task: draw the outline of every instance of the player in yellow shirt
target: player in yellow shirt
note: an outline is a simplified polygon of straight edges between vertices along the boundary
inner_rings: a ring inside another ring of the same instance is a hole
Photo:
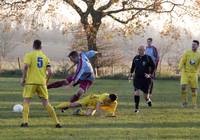
[[[192,93],[192,104],[195,109],[197,106],[197,97],[198,79],[198,74],[200,63],[200,53],[198,50],[199,45],[199,41],[197,40],[193,40],[192,45],[192,50],[189,50],[185,52],[180,61],[179,65],[179,69],[181,72],[181,95],[182,105],[183,107],[187,107],[188,102],[187,95],[187,86],[189,85],[191,89]]]
[[[79,107],[86,108],[86,111],[84,112],[82,111],[77,114],[81,115],[85,115],[87,116],[94,115],[96,111],[98,114],[100,110],[104,110],[110,112],[111,114],[111,116],[115,116],[115,114],[117,107],[117,96],[114,94],[102,93],[104,94],[98,94],[100,95],[94,94],[90,95],[83,98],[75,102],[64,102],[54,107],[57,109],[70,108]]]
[[[33,51],[29,53],[26,54],[24,58],[24,62],[23,75],[21,81],[21,85],[24,87],[23,92],[23,99],[24,97],[23,104],[23,122],[20,127],[28,127],[29,105],[30,106],[31,99],[34,94],[37,94],[41,99],[43,105],[49,114],[53,119],[57,128],[61,127],[60,123],[52,106],[51,105],[48,100],[48,94],[47,87],[46,85],[51,75],[51,67],[49,63],[49,59],[46,56],[41,50],[41,41],[36,39],[33,43]]]

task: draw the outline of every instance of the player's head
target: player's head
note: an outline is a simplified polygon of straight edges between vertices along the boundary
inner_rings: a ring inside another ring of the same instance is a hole
[[[68,56],[73,63],[78,63],[79,61],[79,53],[77,51],[74,51],[70,52]]]
[[[195,51],[198,49],[199,45],[199,41],[197,40],[193,40],[192,45],[192,50]]]
[[[152,44],[153,39],[152,38],[148,38],[147,41],[147,45],[149,46],[153,45]]]
[[[34,40],[33,44],[33,48],[36,50],[40,50],[42,48],[41,45],[41,41],[39,40]]]
[[[116,101],[117,97],[117,95],[113,94],[109,94],[109,97],[111,101],[112,102]]]
[[[143,45],[141,45],[138,49],[138,53],[141,57],[142,56],[145,54],[145,49]]]

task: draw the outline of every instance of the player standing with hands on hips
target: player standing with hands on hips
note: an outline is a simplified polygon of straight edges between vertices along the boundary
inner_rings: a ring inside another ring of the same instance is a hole
[[[149,97],[148,93],[149,87],[151,83],[151,81],[152,75],[155,69],[155,65],[150,56],[146,55],[145,54],[145,50],[144,46],[140,46],[138,49],[138,51],[139,55],[136,55],[133,60],[132,63],[131,70],[129,76],[129,78],[130,80],[132,76],[133,78],[133,72],[134,74],[133,82],[134,90],[134,94],[135,108],[135,112],[138,113],[139,111],[140,94],[140,90],[143,91],[144,95],[144,97],[149,107],[153,106],[152,105],[152,103]]]

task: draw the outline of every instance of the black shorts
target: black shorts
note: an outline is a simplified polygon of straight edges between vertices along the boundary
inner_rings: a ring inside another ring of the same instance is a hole
[[[143,78],[134,78],[133,82],[134,90],[137,91],[135,90],[140,90],[144,92],[146,94],[148,94],[149,88],[151,83],[151,79]]]

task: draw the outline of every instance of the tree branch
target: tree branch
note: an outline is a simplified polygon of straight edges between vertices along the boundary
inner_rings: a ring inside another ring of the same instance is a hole
[[[161,5],[167,3],[171,4],[172,6],[173,7],[169,10],[161,11],[157,11],[156,7],[157,3],[158,2],[154,2],[153,4],[148,5],[145,7],[137,7],[133,6],[128,8],[125,7],[127,4],[128,3],[122,2],[123,7],[121,9],[109,11],[104,13],[107,15],[113,14],[126,11],[137,10],[151,11],[158,12],[162,13],[169,12],[173,11],[176,6],[180,6],[184,5],[185,1],[185,0],[182,2],[184,3],[175,3],[171,1],[164,1],[161,3],[159,4]]]
[[[21,0],[13,2],[7,2],[4,0],[0,0],[2,1],[2,5],[0,6],[8,5],[13,6],[11,5],[21,4],[25,4],[32,1],[33,0],[23,0],[25,1]]]
[[[113,4],[113,0],[109,0],[109,2],[105,5],[98,8],[97,11],[102,11],[107,9]]]
[[[126,24],[134,19],[136,15],[137,15],[144,10],[140,10],[133,15],[132,16],[132,17],[126,20],[126,21],[118,19],[118,18],[110,14],[107,16],[109,16],[113,19],[123,24]]]
[[[79,7],[75,4],[73,0],[63,0],[70,5],[70,6],[76,10],[76,11],[80,16],[81,18],[83,16],[83,12],[80,7]]]
[[[111,11],[105,12],[106,15],[109,15],[122,12],[127,11],[136,10],[140,11],[143,10],[141,11],[145,10],[152,11],[155,9],[151,8],[149,8],[153,6],[153,4],[151,5],[146,6],[148,7],[140,8],[134,7],[126,8],[124,7],[120,9]]]
[[[169,1],[162,1],[164,2],[160,3],[160,7],[163,4],[167,3],[172,5],[169,10],[160,10],[156,8],[157,3],[155,1],[154,3],[149,5],[145,7],[134,7],[134,6],[126,8],[127,3],[123,3],[122,2],[123,6],[121,9],[109,11],[104,13],[106,14],[104,15],[107,15],[111,17],[113,19],[123,24],[126,24],[135,18],[135,16],[142,12],[143,11],[149,11],[157,13],[172,13],[170,12],[174,11],[175,7],[184,5],[185,1],[185,0],[182,2],[184,3],[176,3]],[[119,12],[124,12],[127,11],[137,11],[136,13],[131,16],[131,18],[129,18],[126,20],[122,20],[112,15],[112,14],[121,13]]]

